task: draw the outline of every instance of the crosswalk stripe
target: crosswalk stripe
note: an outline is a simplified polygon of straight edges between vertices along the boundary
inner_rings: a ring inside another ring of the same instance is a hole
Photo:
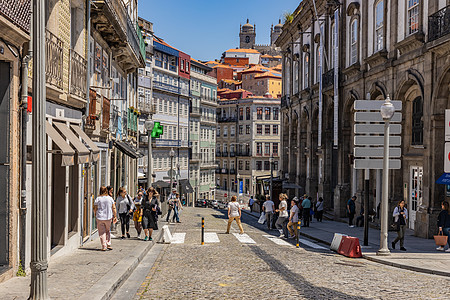
[[[173,244],[183,244],[185,240],[186,233],[174,233],[172,237],[171,242]]]
[[[213,232],[205,232],[204,235],[204,239],[205,243],[219,243],[220,241],[218,236],[217,233]]]
[[[319,249],[328,249],[317,244],[303,239],[299,239],[300,245],[303,244],[308,246],[312,248]]]
[[[262,235],[267,238],[271,241],[278,245],[287,246],[293,246],[293,245],[277,237],[270,235]]]
[[[240,242],[244,244],[256,244],[256,242],[246,234],[233,233],[233,234],[238,240]]]

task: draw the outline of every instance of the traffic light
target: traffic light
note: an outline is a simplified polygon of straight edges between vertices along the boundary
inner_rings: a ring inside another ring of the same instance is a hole
[[[163,126],[159,124],[161,123],[159,122],[155,122],[151,133],[151,137],[154,138],[159,138],[163,133]]]

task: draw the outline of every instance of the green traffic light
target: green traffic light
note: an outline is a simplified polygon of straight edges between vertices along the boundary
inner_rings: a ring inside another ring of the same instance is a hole
[[[159,124],[161,123],[159,122],[155,122],[151,133],[151,137],[154,138],[159,138],[163,133],[163,126]]]

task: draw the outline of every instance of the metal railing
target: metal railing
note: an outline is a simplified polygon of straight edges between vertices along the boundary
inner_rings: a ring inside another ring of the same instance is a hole
[[[236,170],[234,168],[229,170],[229,174],[236,174]]]
[[[197,107],[194,107],[190,106],[190,113],[193,114],[201,114],[201,108]]]
[[[31,0],[24,0],[20,1],[14,0],[6,0],[0,1],[0,14],[9,20],[15,25],[27,33],[30,33],[31,9]]]
[[[428,21],[428,41],[432,41],[450,33],[450,5],[429,16]]]
[[[199,153],[191,153],[189,158],[192,160],[200,160],[201,158],[201,154]]]
[[[233,151],[230,151],[230,157],[235,157],[236,155],[237,154]]]
[[[219,117],[217,121],[220,122],[235,122],[237,121],[237,117]]]
[[[61,40],[48,30],[46,30],[46,81],[51,84],[52,84],[61,89],[63,88],[63,41]]]
[[[176,86],[169,84],[158,81],[153,81],[153,88],[162,90],[174,93],[178,93],[179,92],[179,88]]]
[[[251,151],[238,151],[237,153],[237,157],[238,156],[248,157],[251,156]]]
[[[228,151],[223,151],[222,153],[222,157],[228,157]]]
[[[322,84],[323,88],[326,88],[333,85],[334,83],[334,68],[329,70],[322,75]]]
[[[221,174],[228,174],[229,172],[228,168],[221,168]]]
[[[187,141],[183,140],[162,139],[159,138],[154,140],[155,142],[155,146],[160,147],[187,147],[191,144]]]
[[[69,92],[74,95],[78,96],[84,99],[86,96],[86,87],[87,65],[87,61],[80,55],[72,49],[70,51],[70,81]]]

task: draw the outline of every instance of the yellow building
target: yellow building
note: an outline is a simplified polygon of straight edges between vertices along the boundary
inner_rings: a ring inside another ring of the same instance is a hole
[[[263,88],[267,91],[263,94],[265,95],[269,92],[271,94],[272,98],[279,98],[281,95],[281,83],[282,81],[281,74],[276,72],[266,72],[261,74],[255,75],[255,80],[257,81],[257,85]]]

